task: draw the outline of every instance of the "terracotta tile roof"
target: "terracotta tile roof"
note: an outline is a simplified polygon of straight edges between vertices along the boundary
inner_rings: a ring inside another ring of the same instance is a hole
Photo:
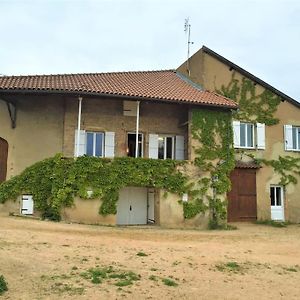
[[[176,102],[183,102],[195,104],[233,108],[238,108],[235,102],[216,93],[202,90],[189,82],[181,75],[172,70],[166,70],[164,71],[119,72],[111,73],[71,74],[51,75],[5,76],[0,77],[0,92],[38,92],[42,91],[55,92],[61,92],[73,94],[75,93],[84,95],[89,94],[93,95],[97,94],[104,95],[115,95],[127,97],[135,97]]]
[[[260,168],[260,164],[259,166],[256,162],[252,161],[247,162],[241,161],[236,161],[235,167],[241,169],[256,169]]]

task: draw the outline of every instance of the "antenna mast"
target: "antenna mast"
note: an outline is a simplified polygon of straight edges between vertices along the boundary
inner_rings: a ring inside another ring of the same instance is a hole
[[[191,26],[189,22],[189,18],[187,18],[185,19],[184,30],[187,35],[188,35],[187,44],[187,68],[188,76],[190,76],[189,57],[190,57],[190,44],[192,44],[194,43],[190,41],[190,38]]]

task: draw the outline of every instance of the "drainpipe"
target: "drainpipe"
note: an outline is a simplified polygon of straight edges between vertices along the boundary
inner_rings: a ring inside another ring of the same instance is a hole
[[[139,146],[138,142],[139,126],[139,115],[140,101],[137,101],[137,109],[136,113],[137,111],[136,126],[136,141],[135,156],[137,159],[138,155],[138,147],[139,149],[138,145]]]
[[[78,117],[77,134],[77,138],[76,153],[76,157],[80,156],[79,155],[80,136],[81,123],[81,119],[82,103],[82,97],[79,96],[78,99],[79,100],[78,105]]]

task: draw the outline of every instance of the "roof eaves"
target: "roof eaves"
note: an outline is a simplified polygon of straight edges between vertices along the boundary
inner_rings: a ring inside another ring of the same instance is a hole
[[[205,46],[202,46],[202,51],[210,55],[232,68],[236,70],[253,81],[268,89],[277,95],[290,102],[295,105],[295,106],[300,107],[300,102],[290,97],[272,86],[259,78],[250,73],[244,69],[235,64],[224,57]]]
[[[218,104],[192,101],[188,100],[181,99],[161,98],[155,98],[131,95],[118,94],[114,93],[103,93],[84,91],[79,89],[71,91],[70,90],[50,89],[0,89],[0,94],[37,94],[35,95],[44,94],[66,95],[75,96],[80,96],[103,97],[110,97],[121,98],[130,100],[145,100],[160,101],[170,103],[176,103],[196,105],[203,106],[220,108],[225,109],[237,109],[237,105]]]

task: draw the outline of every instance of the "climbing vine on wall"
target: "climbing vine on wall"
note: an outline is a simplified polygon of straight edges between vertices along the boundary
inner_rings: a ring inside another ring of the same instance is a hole
[[[160,160],[124,157],[122,158],[108,159],[84,156],[77,159],[63,159],[60,154],[56,156],[39,162],[24,170],[20,175],[16,176],[0,185],[0,203],[10,199],[14,199],[21,194],[28,193],[32,194],[35,202],[35,207],[43,213],[47,215],[51,211],[51,215],[58,219],[60,215],[60,209],[65,206],[68,207],[73,205],[74,197],[78,196],[82,198],[102,198],[102,204],[98,212],[103,215],[116,214],[116,206],[120,188],[127,186],[134,186],[160,188],[164,189],[169,192],[176,193],[180,195],[187,192],[189,188],[188,180],[179,169],[183,162],[171,160]],[[89,197],[87,190],[93,190],[93,195]]]
[[[217,89],[217,92],[237,102],[239,106],[239,110],[235,113],[234,118],[239,120],[246,121],[264,123],[269,126],[273,125],[278,124],[279,120],[280,119],[273,117],[281,101],[281,98],[270,91],[266,89],[262,92],[258,93],[254,82],[246,78],[242,78],[242,80],[238,80],[235,76],[235,72],[233,71],[231,81],[226,85],[222,85],[220,89]]]
[[[189,214],[195,215],[203,210],[203,204],[208,202],[211,216],[210,223],[210,228],[216,228],[220,226],[222,222],[226,220],[226,202],[221,199],[230,189],[231,185],[229,175],[234,167],[234,151],[232,145],[233,141],[231,112],[224,112],[202,109],[192,111],[192,133],[193,137],[197,142],[199,146],[195,146],[195,151],[196,157],[194,162],[198,169],[208,175],[200,176],[198,183],[197,197],[192,202],[186,203],[186,211],[193,212]],[[214,192],[209,194],[210,189]]]
[[[241,81],[235,78],[235,73],[233,71],[231,81],[226,85],[222,85],[220,90],[217,90],[217,92],[237,102],[239,106],[239,110],[234,114],[234,118],[242,121],[246,121],[263,123],[269,126],[278,124],[279,119],[274,117],[274,116],[281,101],[281,98],[270,91],[266,89],[261,93],[257,93],[255,83],[249,79],[243,78]],[[293,184],[297,184],[297,178],[300,174],[300,159],[289,156],[281,156],[276,160],[258,159],[252,154],[244,153],[261,165],[271,166],[275,172],[279,174],[281,177],[279,184],[284,185]]]

